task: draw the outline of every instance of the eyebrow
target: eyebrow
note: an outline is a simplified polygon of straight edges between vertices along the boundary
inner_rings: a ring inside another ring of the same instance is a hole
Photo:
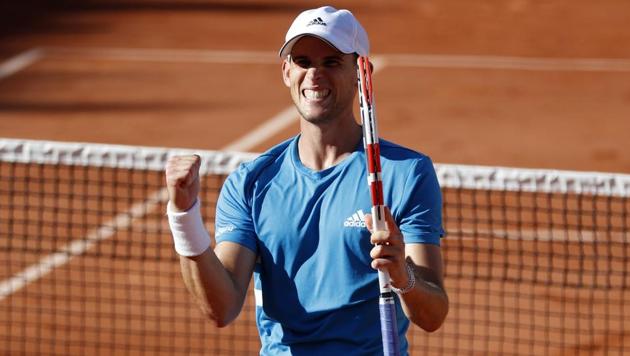
[[[344,60],[346,56],[347,55],[342,53],[340,54],[334,54],[323,57],[323,60],[337,59],[338,60]],[[287,56],[292,60],[303,59],[311,59],[308,55],[304,54],[305,55],[291,55]]]

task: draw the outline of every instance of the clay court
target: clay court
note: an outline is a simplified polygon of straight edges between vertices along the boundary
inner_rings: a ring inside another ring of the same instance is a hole
[[[478,0],[474,1],[338,1],[333,4],[353,10],[370,35],[381,136],[430,155],[438,163],[622,173],[630,174],[630,4],[615,0],[589,1]],[[322,3],[313,1],[209,1],[92,0],[51,5],[33,0],[21,8],[7,8],[0,32],[0,137],[10,138],[227,151],[258,152],[297,133],[298,122],[287,91],[281,80],[277,50],[292,19],[300,10]],[[0,349],[11,354],[158,354],[199,354],[211,349],[217,354],[255,354],[259,346],[250,299],[235,326],[217,331],[181,300],[188,298],[178,278],[178,266],[168,245],[155,242],[164,238],[163,202],[157,202],[129,228],[0,302],[0,335]],[[619,278],[625,290],[598,288],[608,283],[598,274],[597,250],[583,252],[594,260],[571,258],[564,269],[592,271],[592,281],[570,280],[571,293],[551,285],[522,285],[541,280],[538,269],[530,275],[519,274],[508,255],[527,266],[553,264],[536,257],[535,250],[584,249],[575,245],[479,241],[477,232],[448,247],[450,256],[465,259],[469,253],[483,251],[479,265],[452,266],[453,302],[459,304],[439,333],[428,335],[414,329],[411,354],[516,354],[622,354],[630,351],[630,330],[622,325],[630,316],[630,308],[622,308],[629,295],[628,200],[592,201],[593,209],[607,203],[622,229],[609,234],[612,254],[619,257],[605,267],[626,272]],[[59,221],[56,227],[23,227],[24,242],[0,241],[0,259],[9,261],[0,276],[3,281],[42,257],[29,252],[19,259],[6,257],[17,244],[26,252],[33,236],[64,236],[50,243],[50,250],[80,237],[117,216],[117,208],[128,209],[160,189],[162,178],[159,172],[148,174],[149,183],[127,189],[114,182],[122,178],[111,172],[75,172],[78,182],[70,180],[61,168],[44,167],[20,173],[33,179],[50,175],[66,177],[60,193],[68,193],[64,205],[101,211],[84,218],[80,229],[63,228],[77,217],[61,213],[45,218]],[[44,192],[32,202],[33,185],[6,180],[0,188],[19,192],[1,202],[4,208],[20,202],[23,217],[33,205],[48,206]],[[541,317],[553,326],[543,331],[514,327],[519,320],[538,325],[537,303],[492,309],[493,300],[501,300],[503,307],[522,294],[547,300]],[[125,195],[124,202],[92,202],[79,193],[88,191],[95,174],[111,183],[101,188],[107,196]],[[500,275],[501,284],[488,277],[483,284],[465,284],[471,267],[484,276]],[[566,308],[573,299],[575,320],[551,313],[558,307]],[[611,320],[589,320],[592,310],[605,310]],[[182,336],[191,333],[207,336],[212,345]],[[611,330],[606,333],[581,334],[602,324]],[[470,306],[483,298],[489,307],[480,311]],[[99,320],[99,328],[72,328]],[[535,200],[541,197],[509,196],[507,200]],[[72,280],[103,282],[74,287]],[[207,179],[215,191],[220,185],[220,177]],[[496,326],[490,321],[500,316],[509,320]],[[557,339],[549,345],[540,345],[538,339]],[[139,239],[147,242],[138,246],[123,243]],[[601,303],[606,293],[617,303]],[[475,328],[483,329],[483,338],[475,339]],[[131,172],[123,180],[140,182]],[[548,280],[560,283],[563,277],[551,275]],[[565,327],[572,331],[568,336],[557,329]],[[167,328],[169,337],[159,336]]]

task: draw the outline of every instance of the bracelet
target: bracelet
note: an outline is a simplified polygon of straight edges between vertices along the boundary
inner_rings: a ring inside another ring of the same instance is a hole
[[[198,199],[189,210],[184,212],[176,212],[172,211],[171,202],[167,203],[167,212],[169,225],[173,238],[175,250],[179,255],[189,257],[201,255],[211,244],[211,240],[202,220],[199,201]]]
[[[412,290],[415,286],[416,282],[415,275],[413,270],[409,263],[406,263],[406,267],[408,276],[408,282],[406,286],[400,289],[390,285],[390,287],[396,294],[401,295],[405,294]]]

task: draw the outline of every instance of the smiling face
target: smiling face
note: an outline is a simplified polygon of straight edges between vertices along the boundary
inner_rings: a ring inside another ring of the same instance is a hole
[[[290,90],[291,96],[300,114],[306,121],[316,124],[327,123],[341,119],[353,119],[353,109],[354,99],[357,89],[356,58],[355,54],[343,54],[320,39],[310,36],[304,36],[293,45],[290,56],[283,61],[283,79],[285,84]]]

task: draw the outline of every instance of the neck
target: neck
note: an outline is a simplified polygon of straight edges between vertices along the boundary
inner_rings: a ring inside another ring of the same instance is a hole
[[[362,128],[353,120],[339,120],[334,124],[314,124],[301,119],[301,135],[298,144],[299,157],[303,165],[311,169],[319,171],[329,168],[339,163],[354,151],[362,136]]]

